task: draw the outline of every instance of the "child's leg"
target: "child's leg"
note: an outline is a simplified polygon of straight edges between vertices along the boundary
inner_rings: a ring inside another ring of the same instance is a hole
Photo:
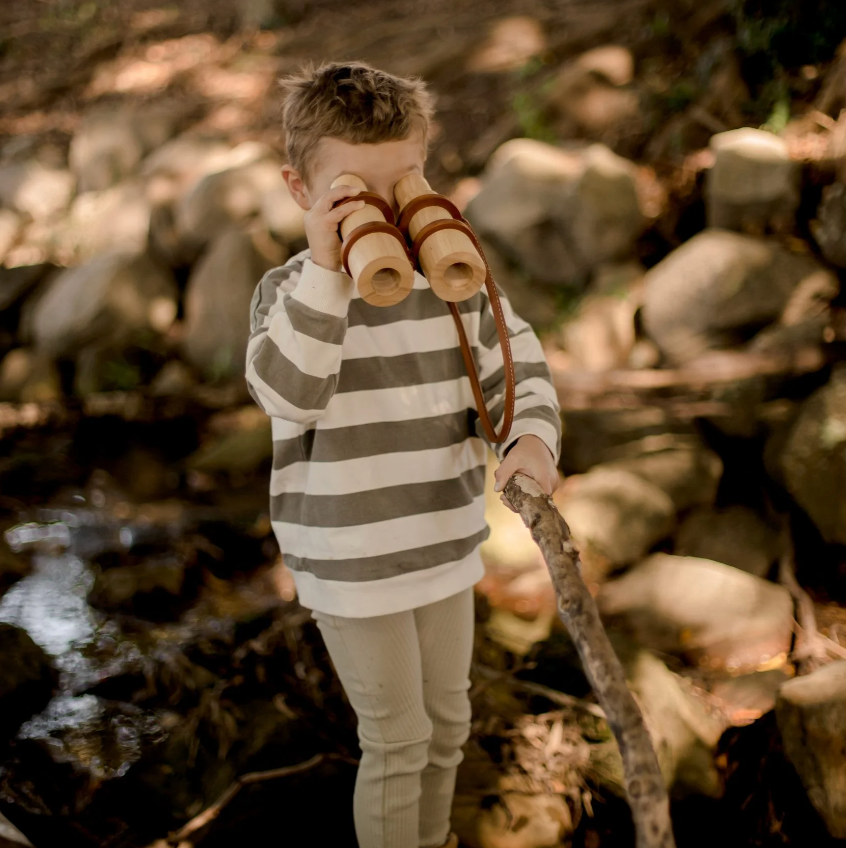
[[[433,736],[429,747],[428,762],[422,776],[422,794],[420,804],[420,846],[443,846],[448,834],[457,768],[463,757],[461,747],[466,741],[470,732],[471,705],[468,697],[470,664],[472,655],[474,628],[473,589],[469,588],[442,601],[414,609],[422,661],[424,704],[433,725]]]
[[[433,728],[423,703],[420,649],[413,610],[403,613],[358,619],[333,616],[317,612],[313,614],[342,683],[359,721],[358,732],[362,753],[354,795],[354,818],[360,848],[418,848],[421,775],[426,763]]]

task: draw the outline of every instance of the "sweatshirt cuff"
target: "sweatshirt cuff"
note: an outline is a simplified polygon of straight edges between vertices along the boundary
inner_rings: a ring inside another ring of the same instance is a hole
[[[311,259],[306,259],[299,279],[290,296],[319,312],[330,314],[339,317],[346,317],[351,299],[354,293],[354,284],[352,278],[345,273],[331,271],[313,263]]]
[[[540,419],[523,419],[514,422],[506,442],[496,446],[495,453],[501,462],[504,458],[505,454],[516,442],[521,437],[529,434],[537,436],[548,447],[557,467],[560,456],[560,440],[554,427],[549,423]]]

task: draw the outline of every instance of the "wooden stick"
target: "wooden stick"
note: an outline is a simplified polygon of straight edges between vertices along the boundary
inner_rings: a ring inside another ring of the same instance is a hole
[[[477,293],[484,284],[486,273],[485,264],[476,247],[465,233],[447,229],[432,234],[423,242],[419,256],[421,268],[435,294],[447,301],[457,302],[465,300]],[[423,176],[411,173],[400,180],[393,191],[400,210],[411,200],[423,194],[435,194]],[[419,210],[409,222],[409,232],[413,240],[423,227],[437,220],[447,219],[452,216],[444,209],[436,206]]]
[[[357,761],[344,755],[335,753],[316,754],[308,760],[298,764],[260,772],[252,772],[237,778],[235,782],[228,787],[212,805],[185,824],[181,829],[170,834],[167,840],[168,845],[176,847],[190,835],[203,828],[219,816],[224,807],[231,802],[243,786],[300,773],[308,771],[327,761],[338,760],[357,766]]]
[[[603,627],[594,601],[581,578],[578,552],[571,540],[569,528],[552,501],[530,477],[517,473],[510,478],[504,489],[505,496],[521,516],[544,556],[557,596],[559,613],[580,655],[584,670],[606,715],[622,754],[625,788],[635,825],[637,848],[674,848],[675,844],[670,820],[668,795],[655,752],[640,711],[626,683],[624,672]]]
[[[349,270],[364,301],[376,306],[391,306],[403,300],[413,288],[414,271],[401,241],[389,234],[376,232],[363,236],[351,248],[348,259]],[[344,238],[357,227],[370,222],[384,222],[385,218],[381,211],[374,206],[367,204],[362,209],[348,215],[341,223],[341,234]],[[355,175],[346,174],[338,177],[331,186],[346,185],[367,189],[365,182]]]

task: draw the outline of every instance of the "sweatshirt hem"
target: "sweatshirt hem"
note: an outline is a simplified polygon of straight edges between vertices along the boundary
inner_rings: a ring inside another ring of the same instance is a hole
[[[461,560],[393,577],[359,582],[336,581],[320,579],[308,572],[292,571],[300,603],[305,608],[343,617],[360,618],[397,613],[443,600],[479,582],[485,574],[479,547]]]

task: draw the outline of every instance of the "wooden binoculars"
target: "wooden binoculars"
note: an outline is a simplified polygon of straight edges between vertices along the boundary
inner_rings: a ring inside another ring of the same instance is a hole
[[[418,263],[432,290],[443,300],[454,303],[470,298],[485,285],[487,266],[472,230],[451,201],[434,192],[422,176],[410,173],[396,184],[394,194],[401,213],[396,222],[390,204],[378,195],[368,191],[365,183],[358,176],[347,174],[337,178],[331,186],[346,185],[360,187],[362,192],[340,203],[363,200],[366,205],[346,217],[339,226],[343,242],[343,266],[355,282],[361,297],[371,305],[390,306],[402,301],[412,289],[415,267]]]

